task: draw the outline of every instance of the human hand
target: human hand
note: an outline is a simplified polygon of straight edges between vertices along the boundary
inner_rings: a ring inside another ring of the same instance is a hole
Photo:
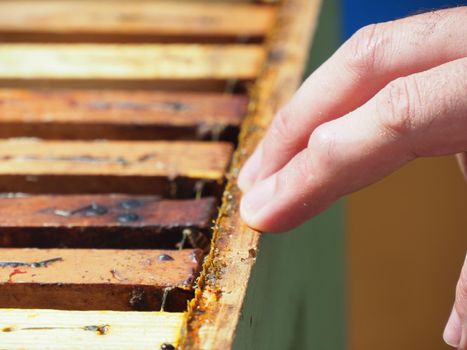
[[[467,350],[467,254],[466,256],[460,278],[456,288],[456,293],[454,306],[443,335],[445,342],[452,346],[462,350]]]
[[[266,135],[240,173],[238,183],[245,194],[241,202],[240,211],[245,222],[259,231],[278,232],[293,228],[327,208],[338,198],[375,182],[417,157],[446,155],[459,153],[461,168],[467,177],[467,122],[467,6],[432,12],[391,22],[368,26],[359,31],[306,80],[288,104],[279,111]],[[466,265],[464,267],[458,289],[455,309],[445,332],[445,339],[450,345],[467,350],[467,318]]]
[[[240,173],[238,183],[245,194],[241,204],[241,216],[252,227],[262,231],[275,232],[291,229],[325,209],[340,197],[377,181],[416,157],[452,154],[467,151],[467,6],[432,12],[391,22],[368,26],[359,31],[305,81],[290,102],[279,111],[266,135]]]

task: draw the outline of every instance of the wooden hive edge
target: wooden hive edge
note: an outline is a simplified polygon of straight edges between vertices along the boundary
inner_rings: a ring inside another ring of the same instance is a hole
[[[228,349],[232,347],[237,326],[250,275],[254,264],[259,246],[260,233],[246,226],[242,221],[239,214],[239,207],[241,192],[237,186],[237,177],[240,169],[264,134],[275,113],[292,95],[300,84],[307,58],[312,36],[315,29],[321,2],[320,0],[284,0],[279,11],[278,23],[267,41],[268,57],[256,82],[252,89],[248,114],[242,125],[239,141],[228,175],[228,182],[225,189],[221,208],[214,229],[210,253],[205,261],[194,297],[189,306],[189,312],[182,333],[180,344],[180,349]]]

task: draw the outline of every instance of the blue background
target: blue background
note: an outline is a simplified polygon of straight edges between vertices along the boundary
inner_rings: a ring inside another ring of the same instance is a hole
[[[358,29],[368,24],[392,20],[428,10],[459,5],[467,5],[467,1],[453,0],[365,0],[342,0],[343,32],[343,39],[346,39],[354,33]]]

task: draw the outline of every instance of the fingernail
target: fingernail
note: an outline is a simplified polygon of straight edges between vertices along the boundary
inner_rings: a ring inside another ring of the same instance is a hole
[[[257,228],[261,227],[261,218],[262,214],[261,212],[273,199],[275,192],[275,176],[271,176],[255,184],[253,188],[248,192],[246,193],[241,202],[240,207],[240,213],[244,221],[250,226]]]
[[[238,179],[238,185],[242,191],[247,192],[254,184],[260,169],[261,165],[262,151],[262,147],[258,146],[251,157],[247,161],[241,170]]]
[[[460,318],[454,307],[450,316],[444,331],[443,336],[444,341],[449,345],[453,347],[458,347],[460,343],[461,337],[462,328]]]

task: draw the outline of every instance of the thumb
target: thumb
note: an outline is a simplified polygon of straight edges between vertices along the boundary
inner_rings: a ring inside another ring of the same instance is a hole
[[[447,323],[443,336],[444,339],[447,344],[462,350],[467,350],[467,254],[466,257],[459,281],[456,288],[456,294],[454,307]]]
[[[460,168],[465,180],[467,181],[467,152],[462,152],[464,153],[458,153],[457,156],[458,161]]]

